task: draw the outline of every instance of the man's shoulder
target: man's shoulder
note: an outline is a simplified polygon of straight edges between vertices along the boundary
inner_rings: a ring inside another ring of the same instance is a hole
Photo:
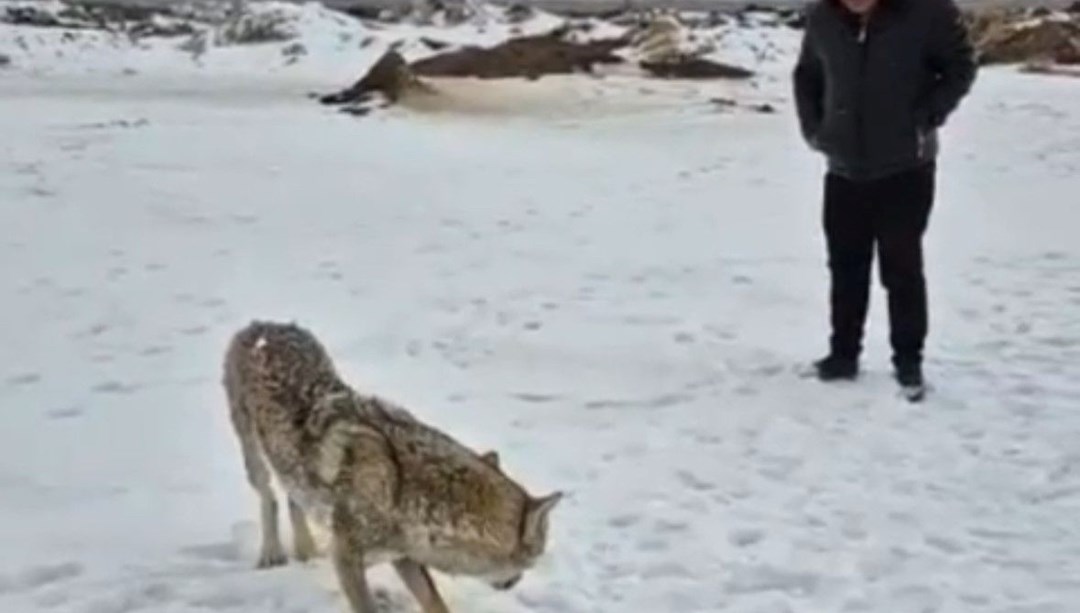
[[[836,0],[813,0],[805,5],[804,9],[804,14],[807,19],[819,19],[824,15],[826,11],[831,10]]]
[[[834,4],[836,0],[814,0],[803,7],[803,13],[805,20],[805,28],[809,31],[815,30],[821,26],[823,20],[832,18],[834,14]]]

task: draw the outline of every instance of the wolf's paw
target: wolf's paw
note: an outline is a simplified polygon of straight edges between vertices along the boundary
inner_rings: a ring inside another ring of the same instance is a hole
[[[287,557],[280,547],[268,547],[263,549],[258,559],[256,566],[257,569],[267,569],[282,566],[287,563]]]

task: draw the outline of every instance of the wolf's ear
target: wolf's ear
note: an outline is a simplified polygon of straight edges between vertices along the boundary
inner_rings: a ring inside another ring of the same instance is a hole
[[[551,512],[563,497],[563,492],[557,491],[542,498],[530,500],[527,507],[522,538],[523,542],[532,546],[541,546],[546,539],[548,519]]]
[[[500,468],[500,458],[497,451],[493,450],[490,450],[480,455],[482,461],[495,468]]]

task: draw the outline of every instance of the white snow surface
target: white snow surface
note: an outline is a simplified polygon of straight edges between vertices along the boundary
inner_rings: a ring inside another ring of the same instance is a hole
[[[774,28],[730,32],[726,43],[764,73],[749,83],[660,83],[625,74],[448,86],[464,98],[511,101],[496,112],[390,110],[357,119],[318,105],[304,94],[347,86],[390,40],[418,36],[403,26],[378,30],[328,14],[302,22],[311,53],[285,66],[279,44],[209,49],[198,66],[171,41],[112,47],[107,35],[82,32],[87,46],[64,47],[57,31],[1,26],[4,54],[18,36],[28,44],[0,74],[0,259],[0,611],[7,613],[329,612],[346,610],[326,560],[256,571],[256,498],[246,482],[219,381],[228,336],[255,317],[299,321],[320,336],[352,384],[397,400],[477,449],[497,448],[507,470],[538,495],[560,488],[569,494],[553,515],[549,556],[513,591],[499,594],[470,579],[437,577],[452,610],[479,613],[729,612],[734,613],[1075,613],[1080,605],[1080,287],[1080,113],[1076,81],[987,68],[945,131],[937,200],[926,245],[933,321],[926,368],[934,389],[923,405],[903,402],[889,379],[884,299],[876,287],[863,380],[824,386],[792,372],[825,350],[827,280],[820,224],[821,163],[798,139],[787,78],[797,33]],[[371,576],[393,611],[417,611],[395,576],[381,568]],[[710,105],[713,96],[776,105],[776,115]],[[462,28],[436,34],[462,41],[490,36]]]

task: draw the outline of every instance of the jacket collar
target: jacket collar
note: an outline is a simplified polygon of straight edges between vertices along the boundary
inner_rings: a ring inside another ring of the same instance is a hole
[[[908,7],[910,0],[878,0],[878,3],[871,12],[869,18],[870,27],[874,29],[881,27],[904,12]],[[842,0],[823,0],[826,5],[836,12],[837,16],[850,26],[857,29],[860,21],[859,16],[852,12],[843,4]]]

